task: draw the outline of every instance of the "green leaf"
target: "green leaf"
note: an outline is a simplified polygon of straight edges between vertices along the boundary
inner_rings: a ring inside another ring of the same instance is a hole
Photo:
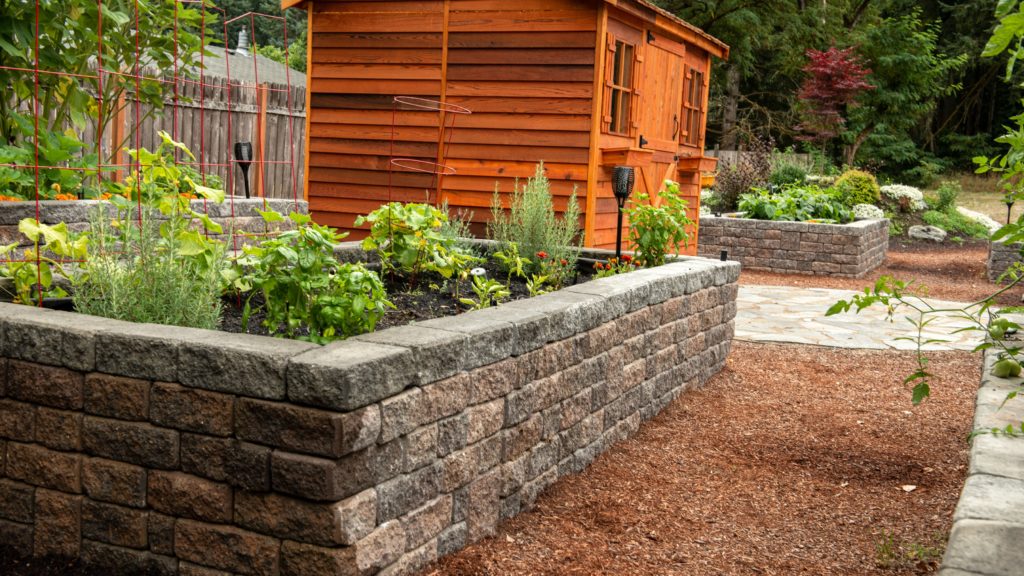
[[[914,386],[912,394],[912,403],[915,405],[919,405],[922,401],[930,396],[930,388],[927,382],[921,382]]]
[[[269,223],[276,222],[284,221],[285,219],[283,215],[273,210],[264,211],[257,209],[255,210],[261,215],[265,222]]]
[[[827,311],[825,315],[830,316],[846,312],[850,309],[850,303],[846,301],[840,300],[831,306]]]

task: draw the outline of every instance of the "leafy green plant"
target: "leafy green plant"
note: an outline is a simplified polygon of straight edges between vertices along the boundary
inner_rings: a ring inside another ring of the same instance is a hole
[[[550,292],[552,288],[548,288],[550,279],[549,276],[538,274],[532,274],[526,281],[526,286],[529,296],[533,297]]]
[[[843,203],[850,207],[859,204],[877,204],[881,196],[881,191],[876,179],[872,174],[859,170],[849,170],[841,175],[836,181],[834,186],[839,193]]]
[[[91,219],[90,234],[93,250],[73,279],[75,308],[83,313],[131,321],[213,329],[219,322],[221,293],[227,282],[225,248],[223,242],[208,235],[223,233],[223,228],[206,214],[192,210],[190,197],[201,197],[216,204],[223,201],[225,192],[196,183],[192,174],[175,162],[175,153],[194,159],[187,147],[172,140],[166,132],[160,132],[161,144],[155,151],[141,149],[128,151],[141,169],[126,178],[123,184],[113,184],[110,202],[117,212],[112,220],[104,203],[98,206]]]
[[[556,275],[559,282],[574,271],[581,239],[578,235],[580,212],[575,193],[570,196],[562,218],[556,216],[549,182],[544,172],[543,162],[536,166],[535,175],[521,187],[516,183],[508,212],[502,208],[500,196],[496,188],[492,203],[492,220],[489,226],[489,233],[492,239],[496,240],[503,251],[507,251],[510,244],[515,243],[521,253],[533,255],[544,252],[550,259],[546,265],[550,269],[553,263],[558,265],[560,269]],[[544,266],[539,260],[535,260],[527,266],[530,273],[539,273]]]
[[[289,217],[297,227],[244,249],[244,255],[237,260],[239,289],[252,291],[244,306],[243,323],[247,325],[252,313],[253,296],[259,292],[263,297],[264,327],[274,335],[320,343],[372,331],[391,304],[388,300],[384,286],[377,274],[361,264],[340,263],[334,255],[334,248],[347,234],[313,223],[309,216],[292,212]],[[283,220],[280,214],[270,211],[261,213],[268,223]]]
[[[989,230],[986,226],[968,218],[953,209],[943,212],[936,210],[925,211],[922,215],[922,219],[928,224],[942,229],[948,232],[956,234],[960,234],[976,238],[984,239],[989,237]]]
[[[443,227],[448,218],[446,214],[428,204],[392,202],[383,206],[367,215],[358,217],[355,224],[359,226],[369,222],[371,226],[369,236],[363,240],[362,245],[365,250],[376,251],[386,272],[398,271],[409,275],[412,285],[425,270],[433,270],[450,279],[457,269],[449,257],[455,240],[443,233]]]
[[[14,287],[14,292],[10,295],[14,302],[27,305],[34,305],[40,298],[63,297],[68,294],[54,283],[54,271],[62,276],[68,277],[61,263],[47,255],[52,254],[58,258],[81,259],[86,256],[88,249],[88,239],[85,235],[73,239],[63,222],[52,226],[43,224],[32,218],[20,220],[18,230],[33,243],[32,247],[23,251],[22,258],[16,259],[11,255],[19,248],[17,243],[0,247],[0,257],[6,256],[6,260],[0,260],[0,278],[10,278]]]
[[[659,195],[661,202],[657,207],[647,193],[638,194],[630,203],[630,207],[625,210],[630,223],[629,239],[634,249],[636,263],[641,266],[652,267],[664,264],[667,253],[679,254],[680,245],[686,245],[690,237],[685,228],[693,223],[686,215],[687,202],[681,197],[678,183],[666,179],[664,189]]]
[[[506,286],[511,285],[512,277],[514,276],[522,278],[526,278],[526,269],[532,262],[527,258],[520,256],[517,242],[510,242],[504,251],[498,251],[493,254],[494,258],[499,261],[508,272]]]
[[[962,189],[959,183],[954,181],[943,181],[940,185],[936,192],[937,196],[933,209],[940,212],[955,211],[957,201]]]
[[[836,199],[834,192],[813,186],[786,188],[781,192],[773,194],[763,189],[756,189],[752,192],[741,197],[739,206],[748,218],[763,220],[786,221],[829,221],[843,223],[853,220],[853,212],[843,203]]]
[[[471,287],[476,296],[476,299],[466,298],[462,298],[458,301],[474,309],[481,309],[490,307],[504,299],[510,296],[511,293],[507,286],[496,280],[487,278],[482,275],[477,276],[473,276]]]

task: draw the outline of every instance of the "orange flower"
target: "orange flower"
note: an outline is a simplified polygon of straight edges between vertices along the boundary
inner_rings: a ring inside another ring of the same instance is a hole
[[[540,259],[545,259],[549,256],[548,255],[545,251],[540,251],[536,253],[536,256]]]
[[[632,261],[632,257],[631,256],[627,254],[628,255],[622,255],[621,260],[622,258],[622,261],[627,263]]]
[[[56,200],[65,201],[73,201],[78,199],[76,195],[72,194],[61,193],[56,195],[55,198]]]
[[[18,202],[23,201],[22,199],[15,197],[3,195],[0,195],[0,202]]]

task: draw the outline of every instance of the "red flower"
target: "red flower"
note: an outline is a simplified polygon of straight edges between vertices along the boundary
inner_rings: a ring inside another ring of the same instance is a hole
[[[621,259],[622,259],[623,262],[629,262],[633,259],[632,258],[631,256],[627,254],[628,255],[622,255]]]
[[[560,263],[562,266],[567,266],[568,262],[566,259],[562,259],[561,258]]]
[[[600,270],[604,269],[604,265],[600,262],[595,262],[594,264],[594,268]]]
[[[536,256],[540,259],[545,259],[549,256],[548,255],[545,251],[540,251],[536,253]]]

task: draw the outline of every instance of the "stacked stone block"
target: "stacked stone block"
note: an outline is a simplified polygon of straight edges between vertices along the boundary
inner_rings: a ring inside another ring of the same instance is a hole
[[[739,265],[692,258],[661,267],[594,281],[529,300],[370,334],[325,346],[254,336],[122,322],[0,303],[0,539],[22,553],[79,557],[88,563],[133,573],[204,575],[228,573],[259,575],[407,574],[494,531],[499,521],[531,506],[541,492],[563,475],[579,472],[613,443],[625,438],[682,392],[702,384],[722,367],[731,344]]]
[[[1006,244],[1002,242],[990,242],[989,246],[990,248],[987,261],[987,274],[990,282],[998,282],[1000,277],[1015,263],[1022,261],[1021,252],[1022,246],[1019,244]]]
[[[1015,576],[1022,573],[1021,566],[1024,559],[1019,543],[1024,533],[1024,439],[1003,434],[986,433],[975,436],[971,441],[968,474],[953,519],[953,524],[939,576]],[[1024,418],[1024,405],[1019,398],[1006,401],[1007,395],[1018,390],[1022,384],[1022,378],[997,378],[990,374],[999,354],[994,349],[985,352],[981,382],[976,400],[973,430],[989,431],[1010,426],[1018,430]]]
[[[748,269],[790,274],[807,274],[858,278],[884,263],[888,243],[889,220],[866,220],[844,225],[814,224],[799,222],[779,222],[736,218],[704,217],[700,219],[698,255],[716,259],[723,250],[728,251],[728,259],[738,261]]]

